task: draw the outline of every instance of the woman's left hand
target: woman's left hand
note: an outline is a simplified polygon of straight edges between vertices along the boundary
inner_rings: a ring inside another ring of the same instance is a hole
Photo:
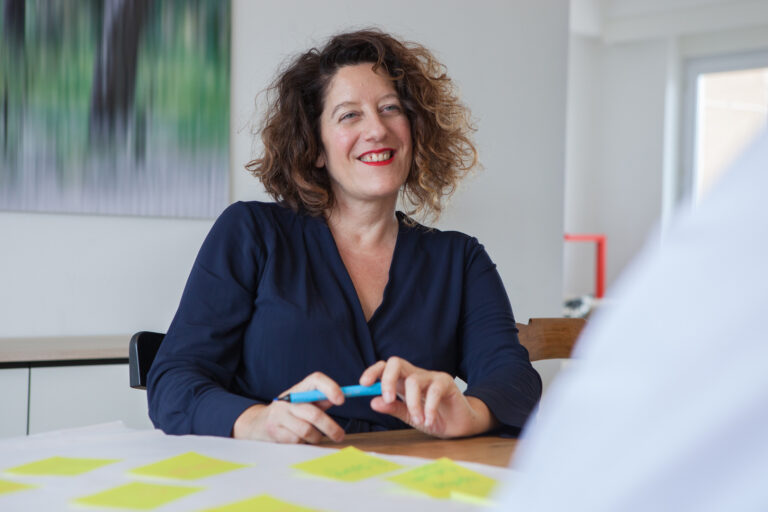
[[[415,366],[400,357],[391,357],[386,361],[379,361],[365,370],[360,378],[360,385],[370,386],[380,379],[382,386],[382,396],[374,398],[371,403],[371,408],[378,412],[391,415],[419,430],[434,436],[444,438],[464,437],[483,433],[496,426],[498,422],[483,402],[477,398],[464,396],[456,385],[453,377],[444,372],[430,371]]]

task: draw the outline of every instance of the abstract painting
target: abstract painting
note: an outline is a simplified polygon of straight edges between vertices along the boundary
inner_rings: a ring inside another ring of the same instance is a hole
[[[230,51],[230,2],[213,0],[0,0],[0,210],[213,218],[228,204]]]

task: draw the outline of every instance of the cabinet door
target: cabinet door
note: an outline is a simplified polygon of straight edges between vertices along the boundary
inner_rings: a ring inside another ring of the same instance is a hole
[[[0,408],[2,420],[0,420],[0,438],[26,435],[27,429],[28,385],[29,368],[11,368],[9,369],[0,369]]]
[[[29,430],[30,434],[66,428],[90,425],[120,420],[127,426],[137,428],[152,428],[147,412],[146,392],[129,388],[128,364],[113,364],[111,365],[93,365],[32,368],[30,374],[30,401]]]

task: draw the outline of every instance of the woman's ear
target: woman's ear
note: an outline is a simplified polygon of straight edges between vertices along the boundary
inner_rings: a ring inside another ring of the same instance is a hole
[[[315,164],[317,168],[321,168],[325,167],[326,163],[326,161],[324,151],[321,151],[318,156],[315,162]]]

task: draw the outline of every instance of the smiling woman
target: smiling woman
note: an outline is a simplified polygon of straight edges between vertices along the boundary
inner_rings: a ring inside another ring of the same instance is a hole
[[[269,105],[260,131],[265,153],[245,166],[264,184],[269,193],[294,209],[302,208],[314,215],[322,215],[332,205],[334,198],[327,173],[314,165],[322,153],[320,127],[326,100],[339,70],[364,63],[380,77],[390,82],[396,101],[390,108],[399,107],[413,129],[412,156],[402,194],[410,206],[409,215],[440,215],[444,198],[452,193],[460,180],[477,162],[477,153],[471,139],[472,130],[469,111],[460,101],[444,66],[435,59],[431,52],[419,44],[402,41],[374,29],[336,35],[321,49],[313,49],[297,56],[275,80],[268,90]],[[342,105],[333,104],[332,110]]]
[[[404,112],[391,80],[382,70],[374,71],[370,63],[341,67],[330,83],[325,98],[325,107],[320,117],[322,149],[316,163],[317,167],[327,169],[331,184],[332,196],[339,207],[352,201],[384,201],[387,208],[393,210],[398,192],[407,178],[412,160],[410,124]]]
[[[395,209],[399,192],[407,198],[413,213],[439,214],[443,199],[477,160],[470,138],[469,112],[459,102],[444,69],[424,47],[372,30],[335,35],[325,46],[297,56],[277,78],[261,132],[265,152],[246,166],[258,177],[277,203],[240,202],[227,209],[214,225],[195,262],[178,311],[150,371],[147,386],[152,422],[170,434],[198,433],[287,442],[318,443],[324,436],[339,442],[346,433],[411,427],[444,438],[469,436],[495,429],[518,433],[540,396],[541,382],[519,341],[510,304],[494,265],[478,240],[463,234],[426,228]],[[380,380],[382,394],[370,400],[345,397],[339,385],[372,385]],[[293,403],[273,398],[307,390],[320,390],[327,399],[313,403]],[[454,383],[457,375],[469,383],[463,394]]]

